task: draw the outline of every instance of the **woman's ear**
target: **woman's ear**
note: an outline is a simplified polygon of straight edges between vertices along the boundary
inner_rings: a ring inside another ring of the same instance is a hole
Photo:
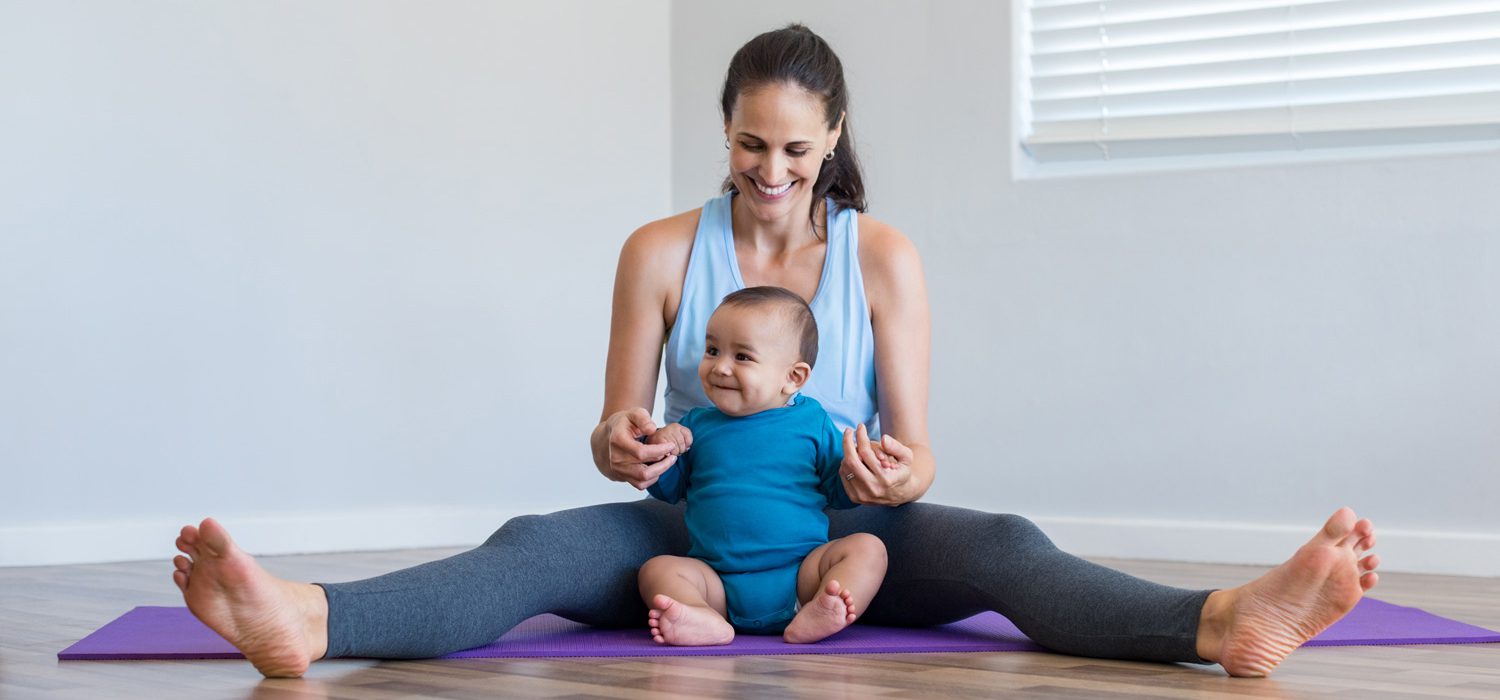
[[[830,132],[830,140],[828,148],[831,149],[835,148],[841,136],[844,122],[847,112],[842,112],[839,117],[838,122]],[[726,129],[727,132],[727,124]]]
[[[811,366],[806,362],[799,361],[792,366],[788,371],[786,381],[783,388],[783,394],[789,396],[794,394],[801,390],[810,377]]]

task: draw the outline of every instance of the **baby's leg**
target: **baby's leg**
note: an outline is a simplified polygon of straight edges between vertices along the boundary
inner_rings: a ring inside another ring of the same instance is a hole
[[[886,549],[881,539],[867,533],[856,533],[818,547],[804,559],[798,574],[798,598],[803,606],[784,632],[784,639],[791,643],[809,643],[818,641],[838,632],[856,620],[860,612],[876,595],[884,578],[887,564]]]
[[[728,644],[734,637],[734,629],[726,620],[726,598],[722,582],[716,572],[703,562],[693,558],[670,556],[657,556],[647,561],[638,574],[641,597],[649,608],[648,619],[653,638],[658,643],[687,646]]]

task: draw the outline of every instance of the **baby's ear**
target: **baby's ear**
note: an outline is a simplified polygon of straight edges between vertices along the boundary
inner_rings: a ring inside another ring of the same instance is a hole
[[[783,393],[789,396],[800,391],[810,377],[811,366],[805,362],[799,361],[788,370],[786,382],[783,389]]]

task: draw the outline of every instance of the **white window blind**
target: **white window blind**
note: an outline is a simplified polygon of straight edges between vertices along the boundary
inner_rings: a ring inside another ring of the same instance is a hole
[[[1283,151],[1350,146],[1500,140],[1500,0],[1051,0],[1029,0],[1025,52],[1029,62],[1021,105],[1022,145],[1038,162],[1085,161],[1256,151]]]

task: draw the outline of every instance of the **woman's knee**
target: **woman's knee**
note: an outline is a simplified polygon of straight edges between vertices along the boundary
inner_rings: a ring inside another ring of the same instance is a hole
[[[908,559],[927,563],[944,562],[955,565],[961,562],[979,561],[990,562],[1024,552],[1055,549],[1051,541],[1033,522],[1022,516],[943,506],[930,506],[912,513],[901,527],[883,532],[895,566]]]
[[[686,551],[687,537],[682,510],[650,499],[633,502],[596,505],[559,511],[543,515],[524,515],[513,517],[487,539],[484,545],[528,546],[535,544],[543,546],[586,545],[594,553],[601,550]]]
[[[1051,540],[1034,522],[1022,516],[1013,514],[997,514],[985,513],[983,520],[984,539],[993,543],[1003,543],[1007,547],[1055,548]]]
[[[510,545],[515,546],[534,541],[545,536],[547,528],[543,515],[521,515],[513,517],[505,523],[488,537],[482,546]]]
[[[1007,536],[1025,539],[1038,539],[1050,542],[1050,540],[1040,528],[1034,522],[1023,516],[1005,513],[988,514],[991,528],[999,531]]]

